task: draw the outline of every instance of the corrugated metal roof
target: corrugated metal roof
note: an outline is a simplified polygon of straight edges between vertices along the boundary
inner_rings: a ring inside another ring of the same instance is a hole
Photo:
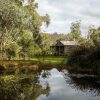
[[[59,41],[64,45],[79,45],[74,41]]]

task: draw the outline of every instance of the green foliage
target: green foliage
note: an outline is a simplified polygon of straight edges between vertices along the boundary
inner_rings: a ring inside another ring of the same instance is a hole
[[[80,25],[80,21],[75,21],[77,22],[73,22],[71,25],[71,29],[70,27],[71,31],[71,32],[69,36],[71,37],[69,38],[72,38],[74,40],[78,40],[81,36]]]
[[[74,67],[72,67],[70,68],[69,71],[81,73],[82,72],[90,74],[92,73],[93,74],[99,74],[100,68],[99,69],[100,63],[99,64],[100,60],[100,27],[96,28],[93,26],[92,25],[89,29],[87,38],[83,38],[83,41],[82,38],[78,39],[80,43],[81,46],[80,46],[76,49],[71,52],[68,58],[68,63]]]
[[[89,28],[88,36],[89,40],[91,40],[95,46],[100,47],[100,27],[96,28],[93,26]]]
[[[49,41],[44,33],[41,33],[42,40],[40,46],[39,44],[41,51],[42,56],[43,55],[47,55],[50,54],[50,45]]]
[[[57,40],[61,40],[72,41],[77,41],[80,45],[83,41],[84,42],[85,39],[82,37],[80,29],[80,23],[81,25],[80,21],[77,21],[72,23],[70,28],[71,30],[71,32],[67,34],[59,34],[56,32],[52,34],[48,33],[44,33],[49,41],[51,45],[55,43],[56,43]]]
[[[16,57],[20,56],[20,54],[24,56],[23,57],[27,56],[29,57],[36,53],[37,46],[39,49],[39,44],[41,44],[42,40],[42,36],[40,34],[40,30],[42,23],[46,23],[47,27],[49,25],[50,21],[49,15],[47,13],[45,16],[41,16],[37,13],[36,9],[38,8],[38,4],[34,2],[36,1],[34,0],[28,0],[28,3],[24,5],[24,0],[0,0],[0,56],[3,60],[4,56],[9,58]]]
[[[10,29],[17,27],[21,27],[21,26],[24,22],[25,18],[25,14],[23,10],[20,9],[22,8],[19,8],[15,2],[10,0],[6,0],[6,3],[5,0],[0,0],[0,26],[1,24],[0,29],[2,31],[5,29],[3,28]]]
[[[46,21],[46,26],[48,27],[50,23],[50,17],[47,13],[46,15],[42,17],[42,19],[45,23]]]
[[[12,43],[6,47],[6,53],[8,58],[11,59],[13,57],[17,57],[18,53],[20,52],[21,48],[16,42],[14,42]]]
[[[51,34],[53,33],[43,33],[47,39],[50,45],[54,45],[55,44],[57,40],[69,40],[68,35],[66,34],[60,34],[56,32],[55,33]]]

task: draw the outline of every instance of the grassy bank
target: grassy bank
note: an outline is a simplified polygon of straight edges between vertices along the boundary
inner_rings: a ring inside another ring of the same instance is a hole
[[[27,69],[34,70],[45,68],[47,68],[47,69],[56,67],[57,68],[64,67],[62,66],[66,64],[66,58],[64,57],[57,57],[51,56],[53,57],[49,56],[45,56],[47,57],[34,57],[29,60],[28,59],[22,60],[23,59],[10,60],[0,61],[0,73],[4,72],[11,73],[12,72],[13,73],[16,69],[23,70]]]
[[[5,100],[9,98],[11,100],[17,99],[15,100],[23,99],[23,95],[25,100],[26,100],[30,98],[30,100],[35,100],[38,96],[42,94],[46,94],[46,95],[48,94],[50,90],[49,91],[48,84],[46,89],[42,89],[42,87],[38,84],[36,83],[38,83],[37,76],[37,69],[38,71],[44,68],[46,69],[50,68],[57,67],[61,68],[62,66],[59,65],[65,64],[65,57],[49,57],[45,56],[47,57],[34,57],[29,60],[28,59],[24,60],[20,59],[12,60],[0,61],[0,98],[3,100]]]
[[[27,61],[39,62],[46,63],[58,64],[63,63],[63,64],[67,62],[65,59],[67,58],[63,56],[35,56],[31,58],[27,58],[25,59],[24,60]],[[22,60],[24,59],[21,59],[15,59],[18,60]]]

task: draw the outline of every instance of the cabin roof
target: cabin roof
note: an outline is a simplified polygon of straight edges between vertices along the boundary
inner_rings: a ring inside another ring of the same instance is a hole
[[[79,45],[74,41],[65,41],[61,40],[60,42],[64,45],[66,46],[67,45]]]
[[[80,45],[75,41],[68,41],[62,40],[58,40],[57,39],[56,44],[55,44],[50,47],[60,46],[64,45],[62,46],[69,46],[67,45],[71,46],[72,44],[72,46],[76,45]]]

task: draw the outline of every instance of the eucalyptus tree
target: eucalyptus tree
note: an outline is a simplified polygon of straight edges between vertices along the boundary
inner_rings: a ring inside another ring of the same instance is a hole
[[[0,0],[0,45],[1,49],[0,47],[1,54],[0,52],[2,59],[5,52],[2,51],[5,51],[5,47],[6,47],[5,43],[11,45],[11,44],[15,45],[14,44],[21,46],[19,44],[19,37],[22,37],[23,39],[23,33],[24,31],[22,30],[29,30],[32,34],[33,39],[34,37],[33,41],[35,41],[35,43],[39,45],[41,43],[42,39],[42,38],[39,33],[40,33],[40,29],[42,25],[42,23],[46,23],[47,25],[48,26],[50,22],[50,19],[48,15],[46,14],[45,16],[41,16],[37,13],[36,9],[38,8],[38,4],[34,2],[36,1],[34,0],[28,0],[27,4],[24,5],[24,0]],[[9,40],[8,38],[7,38],[7,34],[11,35]],[[24,42],[22,48],[23,46],[24,48],[24,44],[25,44]],[[7,47],[11,47],[9,46],[7,45]],[[23,41],[25,42],[27,41]],[[9,43],[6,43],[7,42]],[[8,51],[8,48],[7,49]]]
[[[35,41],[35,43],[39,45],[40,44],[42,39],[40,33],[39,35],[41,27],[43,23],[46,23],[47,27],[50,23],[50,18],[48,14],[44,15],[46,16],[41,16],[37,13],[36,9],[38,8],[38,4],[34,2],[36,1],[34,0],[28,0],[28,4],[24,6],[24,8],[26,12],[29,16],[29,20],[30,20],[28,24],[29,27],[33,34],[33,37]]]
[[[42,33],[41,32],[42,41],[40,46],[41,48],[41,53],[42,55],[46,55],[50,54],[50,47],[51,43],[47,37],[46,34]]]
[[[92,43],[93,44],[97,47],[100,47],[100,27],[96,28],[93,26],[92,25],[89,29],[88,34],[88,38]]]
[[[35,44],[34,43],[33,37],[31,31],[27,30],[23,30],[20,34],[21,34],[21,37],[19,37],[18,42],[18,44],[21,48],[20,52],[20,56],[27,57],[29,57],[34,54],[35,45],[34,47]]]
[[[71,30],[70,35],[69,33],[69,38],[74,40],[78,40],[81,36],[80,25],[80,21],[77,21],[72,23],[70,28]]]
[[[11,33],[11,29],[12,30],[16,28],[20,28],[25,22],[24,23],[25,18],[25,14],[23,10],[21,10],[21,9],[16,3],[14,0],[5,0],[7,1],[3,0],[0,0],[0,48],[1,54],[0,52],[1,56],[2,59],[5,51],[5,41],[7,38],[5,40],[6,32],[10,31]]]

